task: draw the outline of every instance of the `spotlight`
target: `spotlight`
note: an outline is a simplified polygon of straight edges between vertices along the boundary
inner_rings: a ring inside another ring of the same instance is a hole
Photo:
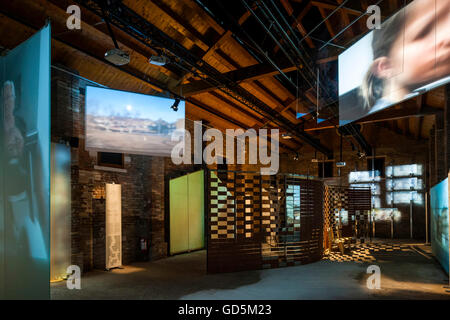
[[[163,66],[168,63],[168,61],[167,57],[163,56],[154,56],[154,55],[149,58],[149,63],[155,65],[159,66]]]
[[[283,139],[292,139],[292,136],[288,133],[283,133],[282,136]]]
[[[366,157],[366,154],[363,152],[358,151],[357,154],[358,158],[361,159]]]
[[[178,106],[180,102],[180,100],[178,97],[177,99],[175,99],[174,103],[171,107],[176,113],[178,110]]]
[[[293,158],[296,162],[297,161],[299,160],[299,155],[300,154],[296,153]]]

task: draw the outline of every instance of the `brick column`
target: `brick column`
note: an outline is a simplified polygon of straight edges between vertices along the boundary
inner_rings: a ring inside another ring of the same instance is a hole
[[[167,256],[167,244],[165,241],[165,211],[164,200],[165,184],[164,179],[165,169],[165,162],[163,157],[152,157],[149,174],[151,190],[151,202],[150,209],[151,207],[150,218],[151,222],[150,257],[151,260],[159,259]]]

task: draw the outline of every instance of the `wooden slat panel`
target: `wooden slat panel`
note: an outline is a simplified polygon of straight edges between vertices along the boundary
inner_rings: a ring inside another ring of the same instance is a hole
[[[323,182],[285,175],[267,176],[262,176],[258,173],[248,173],[229,171],[209,171],[208,178],[208,272],[212,273],[221,272],[229,272],[298,265],[320,260],[323,253]],[[286,196],[292,196],[290,192],[294,192],[287,186],[298,186],[300,190],[299,212],[294,212],[294,218],[288,222],[286,210]]]

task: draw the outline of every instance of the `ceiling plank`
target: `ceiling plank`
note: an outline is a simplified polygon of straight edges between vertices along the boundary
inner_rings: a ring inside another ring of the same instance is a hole
[[[202,60],[208,60],[210,57],[212,55],[225,43],[231,39],[232,33],[230,30],[225,30],[219,38],[215,43],[211,45],[201,57]],[[238,21],[238,25],[242,25],[251,15],[250,11],[246,11],[240,18]],[[191,73],[187,73],[183,76],[182,76],[177,85],[181,85],[187,79],[193,75],[192,71]]]
[[[330,10],[335,10],[338,6],[339,5],[335,5],[318,1],[311,1],[311,4],[316,7],[325,9]],[[359,16],[364,13],[363,12],[353,9],[345,7],[341,7],[340,11],[344,11],[348,13],[356,16]],[[343,2],[338,0],[339,4]]]
[[[232,82],[238,83],[256,80],[275,75],[280,73],[275,69],[271,66],[264,64],[257,64],[251,66],[242,68],[225,73],[224,75],[229,78]],[[181,95],[188,97],[197,94],[214,90],[217,87],[211,82],[207,82],[203,80],[198,80],[172,89],[177,92]],[[284,72],[288,72],[296,70],[295,66],[284,65],[279,68]]]
[[[327,19],[327,16],[323,7],[321,6],[319,6],[318,9],[320,13],[322,18],[324,19],[326,27],[332,39],[333,38],[336,36],[336,33],[333,28],[329,19]]]

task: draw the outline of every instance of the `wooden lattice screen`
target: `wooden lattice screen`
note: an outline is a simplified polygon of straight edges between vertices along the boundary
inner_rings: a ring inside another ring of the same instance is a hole
[[[343,186],[330,186],[326,185],[324,193],[324,248],[327,250],[331,248],[331,240],[328,232],[333,232],[334,238],[338,238],[337,229],[341,232],[340,236],[345,237],[349,237],[355,240],[363,237],[367,235],[369,231],[369,216],[371,208],[371,192],[370,188],[355,188]],[[346,212],[346,221],[343,221],[342,210]]]
[[[208,220],[207,269],[209,273],[222,272],[227,272],[297,265],[320,260],[323,255],[323,182],[290,175],[281,175],[265,176],[258,173],[210,170],[207,175],[207,204]]]

